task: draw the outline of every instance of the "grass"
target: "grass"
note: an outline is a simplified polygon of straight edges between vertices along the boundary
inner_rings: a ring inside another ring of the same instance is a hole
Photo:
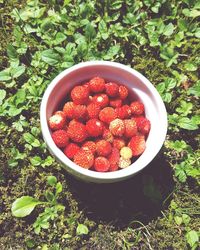
[[[0,249],[153,249],[198,249],[200,220],[199,215],[199,160],[200,156],[199,147],[199,103],[200,83],[199,79],[200,51],[199,39],[200,31],[198,26],[200,13],[199,1],[133,1],[128,0],[96,1],[43,1],[4,1],[0,1],[1,12],[0,89],[0,192],[1,196],[0,207]],[[50,155],[42,139],[38,114],[42,96],[50,81],[61,71],[79,62],[94,59],[101,59],[121,62],[134,68],[144,74],[155,86],[164,100],[168,113],[169,127],[166,141],[160,153],[144,171],[133,178],[121,183],[102,185],[83,183],[68,175]],[[11,208],[14,201],[21,196],[30,196],[43,202],[50,200],[50,211],[45,204],[38,206],[25,218],[17,218],[12,215]],[[53,202],[52,194],[57,189],[47,181],[48,176],[54,176],[63,186],[57,198],[57,203]],[[64,210],[57,209],[56,203],[64,205]],[[40,232],[34,230],[34,224],[41,227]]]

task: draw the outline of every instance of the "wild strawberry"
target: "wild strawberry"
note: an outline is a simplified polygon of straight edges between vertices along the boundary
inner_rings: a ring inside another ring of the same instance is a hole
[[[124,140],[125,139],[119,138],[115,138],[113,141],[113,147],[118,149],[119,150],[126,145],[126,144]]]
[[[118,167],[118,163],[114,164],[110,164],[109,171],[109,172],[113,172],[117,170],[118,170],[119,166]]]
[[[105,80],[103,78],[97,77],[92,78],[89,82],[90,90],[95,93],[98,93],[104,91],[105,87]]]
[[[124,105],[120,107],[115,109],[115,111],[117,115],[118,118],[123,119],[129,118],[131,115],[131,110],[129,106],[128,105]]]
[[[132,102],[130,106],[132,114],[135,115],[140,115],[144,113],[144,107],[143,103],[142,103],[139,101],[135,101],[133,102]]]
[[[98,105],[102,108],[103,108],[107,106],[108,106],[109,103],[109,99],[107,95],[105,94],[100,94],[93,96],[92,101],[92,103],[94,103]]]
[[[142,116],[137,116],[139,117],[133,117],[132,119],[136,122],[138,129],[138,131],[142,133],[144,135],[148,135],[151,127],[151,125],[150,121],[146,118]]]
[[[113,142],[114,138],[113,134],[111,133],[109,129],[105,128],[104,129],[102,136],[103,139],[111,143]]]
[[[117,118],[117,119],[114,120],[110,122],[109,129],[113,135],[118,136],[122,136],[124,134],[125,130],[125,126],[123,120]]]
[[[100,157],[102,156],[98,157],[97,157],[94,162],[94,169],[99,172],[105,172],[109,170],[110,164],[108,160],[104,157]]]
[[[66,131],[61,129],[60,130],[56,130],[56,131],[52,133],[52,138],[54,142],[59,148],[63,148],[64,147],[68,144],[69,138]]]
[[[80,166],[86,169],[88,169],[92,167],[94,163],[94,156],[90,150],[86,150],[80,149],[74,156],[74,163],[75,163]]]
[[[118,98],[114,98],[116,99],[111,99],[110,102],[110,106],[114,108],[118,108],[122,106],[122,100]]]
[[[120,159],[118,163],[119,168],[123,168],[122,169],[127,167],[131,165],[131,160],[129,159],[125,159],[122,157],[120,157]]]
[[[62,128],[64,127],[65,123],[65,116],[63,112],[61,111],[56,112],[53,116],[52,115],[49,119],[48,124],[49,122],[49,127],[53,130],[63,129]]]
[[[87,107],[88,117],[92,119],[93,118],[98,118],[100,110],[100,106],[94,103],[90,103]]]
[[[110,122],[117,118],[117,116],[115,110],[111,107],[106,107],[100,111],[99,115],[99,119],[104,122],[109,124]]]
[[[134,136],[135,134],[136,136],[137,130],[137,126],[135,121],[131,119],[127,119],[125,120],[124,121],[125,127],[125,131],[124,135],[129,138]]]
[[[90,88],[89,84],[90,86],[89,82],[87,82],[82,85],[82,86],[86,87],[90,93]]]
[[[119,87],[119,97],[123,100],[127,98],[128,96],[128,90],[125,86],[121,85]]]
[[[99,140],[96,144],[96,151],[99,156],[105,156],[109,155],[112,149],[111,144],[107,141],[103,140]]]
[[[151,127],[151,124],[149,120],[145,118],[145,119],[140,125],[138,129],[139,131],[140,132],[144,135],[148,135]]]
[[[77,121],[74,120],[70,121],[70,122],[68,126],[67,133],[71,140],[75,142],[82,142],[87,138],[87,134],[86,127],[85,125]]]
[[[108,156],[108,160],[110,164],[109,172],[110,171],[114,171],[118,169],[118,162],[120,158],[120,154],[118,149],[116,148],[112,148],[111,154]]]
[[[73,118],[76,119],[85,119],[87,111],[87,109],[85,105],[74,105],[74,113]]]
[[[66,156],[70,159],[73,159],[75,154],[80,150],[80,148],[77,144],[73,143],[69,143],[64,149],[64,151],[63,151]]]
[[[128,145],[131,148],[133,156],[137,156],[141,155],[144,151],[146,147],[145,138],[143,135],[136,135],[132,137]]]
[[[96,152],[96,146],[95,142],[91,141],[87,141],[82,145],[82,149],[86,150],[90,150],[93,154]]]
[[[111,97],[116,97],[119,93],[119,88],[118,84],[111,82],[108,83],[107,82],[105,86],[106,90],[106,94]]]
[[[81,86],[76,86],[72,89],[71,93],[71,97],[75,105],[76,104],[86,104],[88,102],[89,96],[89,91],[87,87]]]
[[[64,112],[62,111],[57,111],[53,114],[55,115],[59,115],[64,116],[65,120],[66,118],[66,116]]]
[[[132,149],[131,151],[130,147],[123,147],[122,149],[121,147],[120,153],[121,157],[123,157],[125,159],[131,159],[133,155],[132,153]]]
[[[63,108],[63,111],[66,117],[66,118],[71,119],[75,118],[74,117],[74,103],[72,102],[69,102],[65,103],[65,104]]]
[[[104,127],[103,128],[103,123],[97,119],[95,118],[93,119],[91,119],[87,121],[86,125],[86,129],[89,135],[94,137],[98,137],[98,136],[102,135]]]

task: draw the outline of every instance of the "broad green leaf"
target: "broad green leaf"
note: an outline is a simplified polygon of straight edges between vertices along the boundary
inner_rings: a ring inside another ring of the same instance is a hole
[[[198,128],[197,124],[187,117],[182,117],[178,120],[178,124],[177,125],[182,128],[188,130],[194,130],[198,129]]]
[[[14,45],[8,44],[7,48],[7,52],[8,56],[11,60],[15,60],[17,57],[18,56],[16,50],[13,46]]]
[[[23,196],[20,198],[16,199],[12,205],[11,212],[12,210],[12,215],[16,217],[24,217],[30,214],[34,209],[36,205],[44,203],[32,197],[28,196]]]
[[[98,25],[99,31],[103,39],[106,40],[109,36],[106,23],[103,19],[99,22],[99,27]]]
[[[185,214],[182,215],[183,223],[186,225],[188,225],[191,219],[189,215]]]
[[[178,216],[175,216],[174,219],[177,225],[181,225],[183,221],[182,217]]]
[[[23,65],[19,66],[15,68],[11,68],[11,71],[10,72],[13,78],[17,78],[22,75],[25,71],[25,67],[26,66]]]
[[[62,186],[61,182],[58,182],[56,185],[56,194],[58,194],[62,192]]]
[[[195,37],[200,38],[200,28],[197,28],[195,32]]]
[[[88,23],[85,28],[85,35],[88,40],[91,41],[91,39],[92,39],[96,36],[96,32],[94,26],[90,23]]]
[[[180,107],[176,108],[176,111],[181,114],[183,115],[181,116],[186,116],[192,112],[193,104],[189,102],[187,102],[183,100],[181,100]]]
[[[43,161],[42,166],[42,167],[49,166],[51,166],[54,161],[54,159],[50,156],[49,156]]]
[[[18,106],[20,104],[24,103],[24,102],[26,99],[26,93],[25,89],[19,89],[16,94],[15,97],[15,105]]]
[[[61,43],[66,40],[66,35],[60,32],[59,31],[56,35],[54,42],[55,45],[57,45]]]
[[[172,35],[175,28],[173,24],[171,23],[169,23],[169,24],[165,26],[163,33],[163,35],[167,36],[171,36]]]
[[[2,89],[0,89],[0,106],[2,104],[4,99],[5,99],[6,95],[6,91]]]
[[[34,156],[36,157],[32,157],[30,160],[31,164],[34,166],[39,166],[41,164],[42,160],[40,156]]]
[[[190,94],[191,94],[197,97],[200,97],[200,81],[197,81],[193,86],[189,88],[187,92]]]
[[[48,64],[52,66],[56,65],[61,59],[60,55],[57,53],[52,49],[47,49],[49,50],[46,50],[41,53],[42,56],[42,60]]]
[[[28,133],[24,133],[23,138],[24,136],[25,141],[31,145],[31,146],[35,147],[39,147],[40,145],[40,144],[39,140],[35,138],[32,134]]]
[[[113,47],[112,45],[103,57],[105,60],[109,60],[113,59],[117,54],[118,56],[118,54],[120,50],[120,45],[114,45]]]
[[[195,18],[199,16],[200,16],[200,11],[195,9],[183,9],[183,11],[182,11],[185,16]]]
[[[0,72],[0,81],[8,81],[12,79],[12,78],[10,74],[10,69],[8,69],[10,68],[6,69]]]
[[[48,176],[47,179],[47,183],[52,186],[55,186],[57,182],[57,178],[54,176]]]
[[[197,232],[193,230],[192,230],[188,232],[187,232],[185,236],[188,244],[191,246],[189,247],[192,247],[197,243],[199,242],[199,237]]]
[[[185,171],[185,163],[183,162],[180,164],[176,164],[175,169],[175,176],[178,177],[179,181],[183,183],[184,182],[186,181],[187,177]]]
[[[188,71],[196,71],[198,68],[194,63],[188,62],[185,64],[185,69]]]
[[[77,228],[76,229],[76,234],[79,235],[88,234],[89,232],[88,228],[86,228],[88,227],[83,224],[78,224]]]

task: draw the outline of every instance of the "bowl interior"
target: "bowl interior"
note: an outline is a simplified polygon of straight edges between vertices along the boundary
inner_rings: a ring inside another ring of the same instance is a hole
[[[136,173],[142,169],[153,159],[160,149],[164,141],[166,134],[167,126],[166,111],[163,103],[158,93],[151,83],[146,78],[136,71],[129,68],[129,67],[116,63],[93,63],[85,64],[83,63],[63,72],[55,78],[49,86],[44,96],[41,111],[45,113],[45,121],[42,122],[42,129],[44,138],[52,153],[63,163],[69,166],[69,170],[74,174],[74,170],[81,178],[83,174],[90,177],[96,181],[106,179],[108,182],[112,180],[122,179],[128,176]],[[96,76],[102,77],[107,81],[111,81],[128,86],[130,94],[132,100],[140,99],[143,103],[145,107],[145,114],[151,123],[151,129],[146,142],[146,150],[132,165],[125,169],[114,172],[106,173],[100,173],[83,169],[72,162],[62,153],[62,151],[55,147],[50,135],[50,131],[48,127],[47,121],[52,114],[60,107],[60,105],[67,101],[67,96],[70,91],[75,85],[86,82],[90,79]]]

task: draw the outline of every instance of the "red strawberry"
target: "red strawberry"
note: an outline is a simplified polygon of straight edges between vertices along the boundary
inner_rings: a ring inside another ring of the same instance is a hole
[[[86,150],[90,150],[93,154],[96,152],[96,146],[95,142],[91,141],[87,141],[82,145],[82,149]]]
[[[133,101],[135,102],[132,102],[130,106],[132,114],[135,115],[140,115],[144,113],[144,107],[143,103],[142,103],[138,101]]]
[[[110,164],[109,172],[110,171],[114,171],[118,169],[118,162],[120,158],[120,154],[118,149],[113,147],[112,150],[111,154],[108,156],[108,160]]]
[[[112,149],[111,144],[107,141],[103,140],[99,140],[96,144],[96,151],[99,156],[105,156],[109,155]]]
[[[80,148],[77,144],[73,143],[69,143],[64,149],[64,151],[63,151],[66,156],[70,159],[73,159],[75,154],[80,150]]]
[[[64,126],[66,122],[65,121],[65,116],[63,112],[61,111],[57,111],[54,115],[50,117],[48,123],[49,123],[49,127],[53,130],[55,130],[62,129]]]
[[[139,132],[140,132],[144,135],[148,135],[151,127],[151,124],[149,120],[145,118],[140,124],[140,126],[138,128]]]
[[[137,156],[141,155],[144,151],[146,147],[145,138],[143,135],[136,135],[132,137],[128,145],[131,148],[133,156]]]
[[[82,142],[87,138],[87,134],[86,127],[85,125],[77,121],[73,120],[71,121],[70,121],[67,131],[67,133],[71,140],[75,142]]]
[[[103,108],[107,106],[108,106],[109,103],[109,99],[107,95],[105,94],[100,94],[93,96],[92,101],[92,103],[94,103],[98,105],[102,108]]]
[[[104,91],[105,87],[105,80],[103,78],[97,77],[92,78],[89,82],[90,90],[95,93],[98,93]]]
[[[89,91],[87,87],[81,86],[76,86],[72,89],[71,93],[71,97],[75,105],[76,104],[86,104],[88,102],[89,98]]]
[[[98,157],[97,157],[94,162],[94,169],[99,172],[105,172],[109,170],[110,164],[108,160],[104,157],[100,157],[102,156]]]
[[[88,169],[92,167],[94,163],[94,156],[90,150],[86,150],[80,149],[74,156],[74,163],[75,163],[80,166],[86,169]]]
[[[87,109],[85,105],[74,105],[74,117],[73,115],[74,119],[85,119],[87,111]]]
[[[135,121],[131,119],[126,119],[128,120],[124,120],[125,127],[125,131],[124,135],[129,138],[132,137],[137,134],[137,126]]]
[[[118,136],[122,136],[124,134],[125,130],[125,126],[123,120],[117,118],[117,119],[114,120],[110,122],[109,129],[113,135]]]
[[[90,119],[94,118],[98,118],[100,110],[100,106],[94,103],[92,103],[87,106],[87,110],[89,118],[92,118]]]
[[[119,87],[116,83],[110,82],[108,84],[107,82],[105,86],[106,90],[106,94],[111,97],[116,97],[119,93]]]
[[[63,130],[59,129],[61,130],[56,130],[56,131],[52,133],[52,138],[54,142],[59,148],[63,148],[64,147],[68,144],[69,138],[66,131],[64,130]]]
[[[115,109],[116,113],[118,118],[122,119],[129,118],[131,115],[131,110],[129,106],[127,105],[122,105],[124,106]]]
[[[125,139],[119,138],[115,138],[113,141],[113,147],[118,149],[119,150],[126,145],[126,144],[124,140]]]
[[[103,128],[103,123],[97,119],[95,118],[93,119],[91,119],[87,121],[86,125],[86,129],[89,135],[94,137],[98,137],[98,136],[102,135],[104,127]]]
[[[75,118],[74,117],[74,103],[72,102],[69,102],[65,103],[65,104],[63,108],[63,111],[66,117],[66,118],[71,119]]]
[[[118,98],[114,98],[116,99],[111,99],[110,102],[110,106],[114,108],[118,108],[122,106],[122,100]]]
[[[99,115],[99,119],[104,122],[109,124],[112,120],[116,119],[117,117],[115,110],[111,107],[105,107],[104,109],[100,111]]]
[[[122,100],[126,99],[128,95],[128,90],[125,86],[121,85],[120,87],[119,85],[119,95]]]
[[[90,86],[89,82],[87,82],[82,85],[82,86],[86,87],[90,93],[90,88],[89,84]]]

